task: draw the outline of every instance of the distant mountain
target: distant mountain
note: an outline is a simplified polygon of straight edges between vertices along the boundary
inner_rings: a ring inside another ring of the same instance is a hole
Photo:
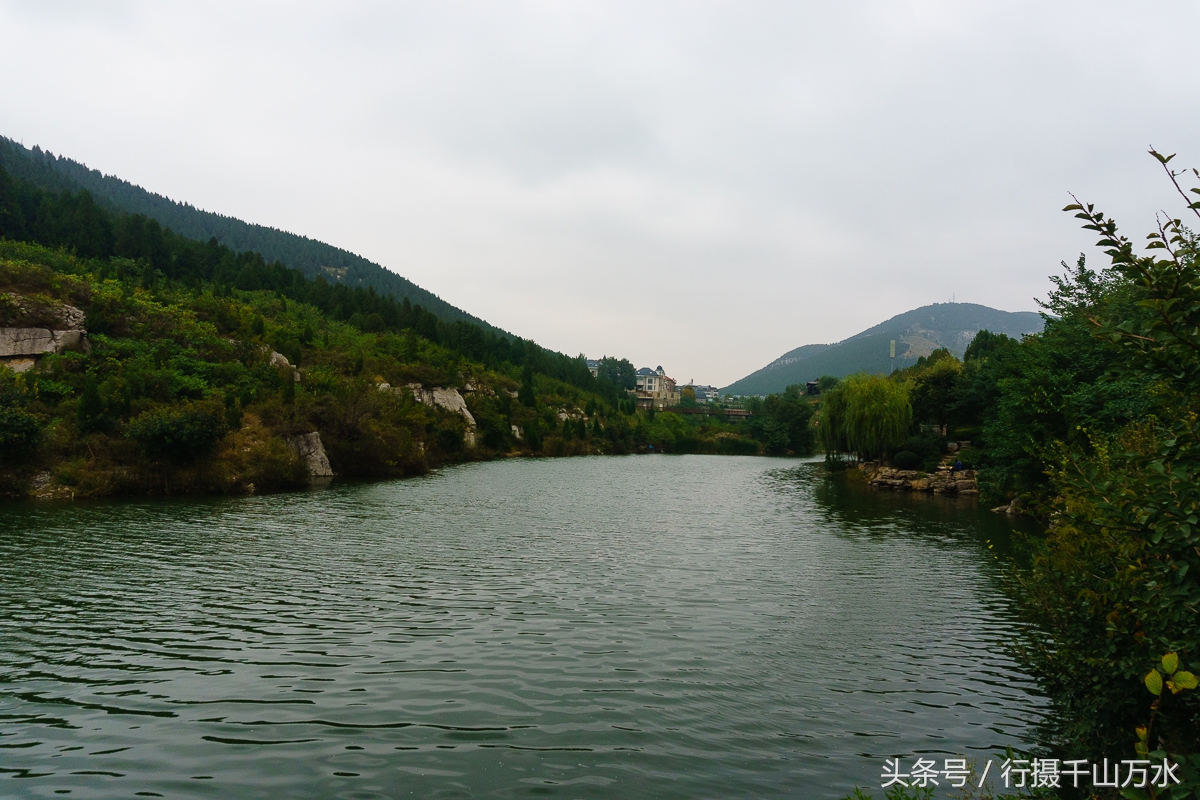
[[[87,190],[97,202],[111,210],[145,215],[185,237],[205,241],[212,238],[236,251],[257,251],[269,262],[277,260],[289,267],[302,270],[309,278],[323,275],[331,283],[339,282],[351,286],[373,287],[377,292],[420,305],[446,322],[468,321],[498,333],[504,332],[448,303],[396,273],[351,252],[310,238],[199,209],[151,192],[111,175],[105,175],[78,162],[0,136],[0,165],[12,175],[54,192]]]
[[[723,394],[746,395],[762,395],[781,392],[789,385],[803,383],[825,375],[841,377],[857,372],[886,373],[890,367],[890,340],[897,341],[895,365],[897,369],[914,364],[919,357],[929,355],[933,350],[944,347],[960,357],[977,332],[984,329],[1018,338],[1023,335],[1042,331],[1043,320],[1040,314],[1033,312],[1007,312],[971,303],[945,303],[931,305],[906,312],[835,344],[808,344],[791,351],[764,367],[721,390]]]

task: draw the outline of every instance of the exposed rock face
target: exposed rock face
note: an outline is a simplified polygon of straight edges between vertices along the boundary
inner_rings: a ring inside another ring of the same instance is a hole
[[[287,443],[299,456],[305,460],[312,478],[322,478],[333,477],[333,472],[318,432],[306,434],[287,438]]]
[[[86,352],[91,349],[84,330],[55,330],[43,328],[0,328],[0,358],[39,356],[52,353],[61,353],[71,350],[79,350]]]
[[[421,383],[411,383],[406,386],[412,392],[414,399],[428,406],[442,408],[453,413],[460,414],[467,423],[468,429],[464,437],[468,446],[474,447],[476,443],[476,422],[467,407],[465,400],[456,388],[433,387],[427,390]]]
[[[25,323],[24,327],[0,327],[0,364],[18,372],[24,372],[34,367],[41,356],[72,351],[90,352],[90,343],[83,328],[84,311],[69,305],[50,307],[34,303],[18,295],[6,294],[0,296],[4,302],[3,317],[10,324]]]
[[[476,424],[466,405],[465,400],[456,388],[435,387],[428,389],[424,388],[422,384],[413,383],[406,386],[417,400],[428,406],[440,407],[448,411],[462,415],[470,427],[474,428]]]
[[[974,470],[953,471],[950,467],[944,466],[932,474],[910,470],[897,470],[890,467],[882,467],[875,462],[860,464],[859,469],[867,474],[868,484],[875,487],[907,491],[923,491],[941,494],[970,495],[978,494],[978,484]]]
[[[75,307],[53,301],[40,300],[23,296],[15,293],[0,293],[0,325],[7,327],[43,328],[65,330],[83,330],[85,315],[83,311]]]
[[[33,368],[36,364],[35,358],[12,358],[10,359],[0,359],[0,364],[4,365],[16,373],[23,373]]]

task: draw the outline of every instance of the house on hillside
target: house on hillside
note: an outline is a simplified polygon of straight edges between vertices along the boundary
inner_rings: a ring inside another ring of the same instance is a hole
[[[593,377],[598,377],[598,372],[600,363],[599,360],[588,358],[586,361],[586,366]]]
[[[636,387],[630,392],[636,397],[639,408],[660,410],[670,406],[677,406],[680,402],[680,395],[676,387],[676,382],[666,374],[661,364],[655,371],[644,366],[635,373]]]

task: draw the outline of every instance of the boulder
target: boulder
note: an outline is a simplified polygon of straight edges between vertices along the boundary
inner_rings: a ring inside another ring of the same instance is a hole
[[[948,494],[969,495],[978,494],[978,487],[974,471],[967,470],[955,472],[948,466],[943,466],[933,475],[911,470],[898,470],[891,467],[880,466],[875,462],[866,462],[858,467],[867,473],[868,485],[879,488],[913,491],[933,492],[939,494]]]
[[[333,472],[318,432],[310,433],[286,438],[286,443],[306,462],[311,478],[324,478],[333,477]]]

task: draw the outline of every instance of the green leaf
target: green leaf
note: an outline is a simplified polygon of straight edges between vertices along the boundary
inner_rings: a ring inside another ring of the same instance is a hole
[[[1193,690],[1200,686],[1200,680],[1197,676],[1190,672],[1181,670],[1173,676],[1174,683],[1182,689]]]
[[[1162,657],[1161,662],[1164,673],[1168,675],[1174,674],[1178,668],[1178,655],[1173,652],[1167,654]]]
[[[1157,696],[1161,695],[1163,687],[1163,683],[1161,674],[1157,670],[1153,670],[1145,676],[1144,681],[1147,688],[1153,695]]]

